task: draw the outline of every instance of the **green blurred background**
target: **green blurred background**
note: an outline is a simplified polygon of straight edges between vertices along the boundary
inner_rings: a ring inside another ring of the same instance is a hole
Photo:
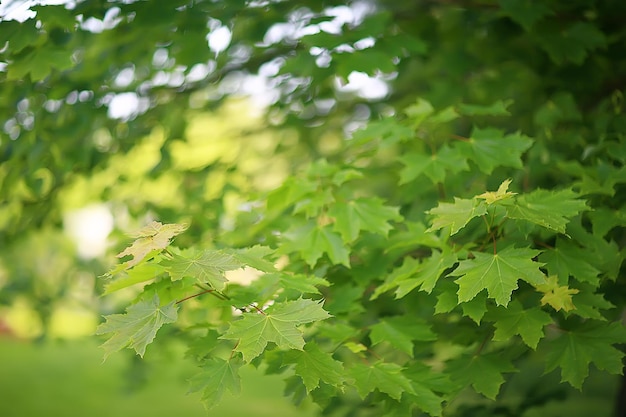
[[[186,394],[186,380],[195,371],[192,365],[180,360],[181,355],[174,350],[153,352],[143,361],[125,353],[114,355],[102,363],[102,353],[93,339],[81,339],[32,343],[3,336],[0,340],[0,416],[5,417],[82,417],[137,416],[163,417],[170,416],[193,417],[208,416],[197,394]],[[315,416],[315,406],[305,402],[297,408],[282,396],[284,385],[279,376],[267,376],[251,366],[242,368],[242,396],[235,398],[226,394],[221,404],[210,411],[209,415],[234,417]]]

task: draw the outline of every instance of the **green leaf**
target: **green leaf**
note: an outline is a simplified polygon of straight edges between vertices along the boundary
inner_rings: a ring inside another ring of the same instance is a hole
[[[209,410],[218,404],[226,390],[230,391],[234,395],[239,395],[241,390],[241,384],[239,374],[239,369],[243,364],[240,359],[232,359],[228,361],[215,357],[209,359],[203,364],[201,372],[195,375],[189,380],[190,384],[189,392],[199,392],[203,393],[201,399],[204,404],[206,409]]]
[[[196,278],[198,282],[205,283],[218,290],[222,290],[227,282],[224,272],[241,268],[244,265],[232,255],[219,250],[205,250],[191,249],[178,254],[173,252],[170,259],[165,259],[160,263],[170,275],[173,281],[179,280],[185,277],[191,277]]]
[[[545,263],[549,274],[558,276],[560,282],[567,282],[571,275],[580,282],[587,282],[597,287],[600,281],[598,276],[600,271],[584,259],[589,256],[589,252],[584,249],[577,246],[570,241],[558,237],[554,248],[543,252],[539,258],[539,260]]]
[[[573,305],[572,295],[579,293],[579,289],[571,289],[566,285],[560,287],[557,276],[549,276],[544,284],[536,285],[536,289],[544,294],[541,300],[541,304],[544,305],[548,304],[554,308],[557,311],[563,310],[567,312],[576,308],[574,304]]]
[[[572,295],[572,301],[576,308],[571,312],[574,314],[584,318],[589,318],[597,320],[605,321],[606,319],[600,312],[599,310],[605,310],[614,308],[616,306],[605,299],[602,294],[594,294],[595,288],[589,285],[580,285],[580,293]]]
[[[272,342],[282,349],[295,349],[302,350],[305,343],[300,330],[296,326],[307,323],[323,320],[331,316],[322,308],[321,303],[307,299],[299,299],[295,301],[289,301],[272,305],[262,314],[257,312],[245,313],[242,319],[232,322],[228,330],[221,338],[229,340],[237,340],[237,344],[234,350],[242,353],[245,361],[248,362],[260,355],[265,349],[268,342]]]
[[[449,363],[447,369],[451,372],[453,381],[457,383],[460,387],[471,386],[479,393],[484,395],[488,398],[495,400],[499,392],[501,386],[504,382],[503,373],[516,372],[516,368],[505,358],[500,354],[496,352],[492,353],[469,356],[463,356]]]
[[[542,2],[538,2],[531,0],[500,0],[500,4],[505,14],[518,23],[528,32],[532,29],[534,24],[543,18],[553,13],[546,3]]]
[[[448,249],[444,248],[444,252],[433,250],[431,256],[421,263],[417,258],[405,257],[402,265],[391,272],[383,284],[377,288],[372,295],[370,299],[375,299],[381,294],[393,288],[397,287],[395,294],[398,299],[403,297],[416,288],[420,286],[420,290],[430,293],[436,285],[437,281],[443,272],[454,265],[457,261],[456,255]]]
[[[488,106],[467,104],[462,103],[458,105],[459,113],[464,115],[471,116],[510,116],[511,114],[507,108],[513,103],[513,100],[500,100]]]
[[[306,223],[306,225],[293,229],[285,234],[286,241],[281,248],[282,253],[299,252],[307,264],[313,267],[325,252],[333,263],[345,265],[346,267],[350,267],[349,255],[349,251],[340,236],[332,231],[329,226],[319,226],[312,222]]]
[[[319,294],[320,292],[317,287],[322,286],[326,287],[330,286],[330,282],[325,279],[319,277],[300,274],[295,274],[293,275],[285,273],[280,273],[278,276],[281,284],[284,288],[294,290],[303,293],[310,293]]]
[[[520,335],[525,344],[535,350],[539,342],[544,336],[543,330],[544,326],[553,322],[549,314],[536,307],[525,309],[518,301],[514,300],[505,308],[500,306],[491,308],[486,317],[487,320],[493,321],[496,329],[493,340],[498,341],[508,341],[515,335]]]
[[[459,303],[457,293],[451,290],[444,290],[439,294],[437,296],[437,302],[435,306],[435,314],[447,313],[453,310]]]
[[[481,321],[484,315],[487,311],[487,295],[483,292],[479,292],[475,297],[468,301],[464,302],[460,304],[461,308],[463,311],[463,315],[468,317],[473,320],[476,324],[480,324]]]
[[[133,285],[154,279],[161,274],[167,271],[158,263],[144,263],[126,271],[124,276],[109,282],[105,283],[105,295]]]
[[[189,225],[183,224],[166,224],[164,225],[159,222],[154,221],[130,236],[137,238],[131,245],[117,255],[118,259],[127,256],[133,256],[133,258],[123,264],[125,270],[135,265],[139,264],[146,256],[154,251],[161,251],[169,245],[172,238],[186,230]]]
[[[329,208],[328,215],[335,219],[334,230],[340,233],[344,242],[348,243],[354,241],[362,230],[368,231],[386,236],[392,227],[388,222],[402,220],[398,208],[384,205],[382,200],[377,198],[361,198],[356,200],[344,202],[338,202]]]
[[[65,29],[73,29],[79,24],[76,18],[72,13],[72,12],[63,5],[40,5],[30,8],[37,13],[37,20],[40,20],[46,29],[57,27]]]
[[[404,393],[415,394],[415,391],[409,379],[402,374],[402,367],[394,363],[386,363],[378,361],[372,365],[360,364],[355,364],[348,370],[348,374],[354,379],[356,388],[361,398],[365,398],[369,393],[377,389],[381,392],[388,394],[392,398],[399,401]]]
[[[433,106],[427,101],[419,97],[415,103],[405,108],[404,112],[410,119],[412,123],[413,128],[415,129],[421,125],[434,111]]]
[[[466,157],[461,154],[457,149],[444,145],[438,152],[432,155],[428,155],[421,152],[413,151],[399,157],[400,162],[406,166],[400,171],[400,184],[408,183],[423,175],[427,176],[433,183],[439,183],[444,181],[448,172],[455,173],[462,171],[469,170]]]
[[[112,353],[128,346],[134,349],[139,356],[143,357],[147,345],[151,343],[154,339],[158,330],[165,324],[172,323],[177,320],[177,308],[176,303],[172,302],[164,306],[160,306],[160,301],[158,296],[154,296],[151,301],[141,301],[128,307],[125,314],[116,314],[105,316],[106,322],[99,325],[96,331],[97,335],[112,333],[109,339],[101,346],[105,351],[105,359]]]
[[[540,347],[545,350],[546,358],[546,372],[550,372],[557,367],[561,367],[561,381],[568,382],[574,387],[580,389],[589,372],[589,364],[594,363],[597,368],[612,374],[621,374],[623,366],[622,361],[624,353],[617,349],[612,345],[626,342],[626,329],[619,322],[611,323],[594,322],[590,321],[578,328],[562,332],[556,340],[545,340]]]
[[[25,56],[8,64],[7,80],[18,80],[24,78],[28,73],[33,82],[37,82],[44,79],[54,70],[64,70],[70,68],[74,65],[71,59],[72,51],[54,47],[40,48],[32,51]]]
[[[256,245],[248,248],[229,250],[224,250],[225,253],[229,254],[244,265],[264,272],[275,272],[276,270],[274,262],[267,259],[270,256],[274,254],[274,250],[266,246]]]
[[[560,64],[568,61],[578,65],[582,64],[588,56],[589,52],[595,49],[606,47],[607,39],[603,32],[599,30],[597,26],[591,23],[585,22],[578,22],[565,29],[558,27],[548,27],[539,36],[541,46],[548,54],[554,63]]]
[[[396,71],[396,66],[389,55],[373,48],[370,48],[362,50],[358,50],[347,53],[339,53],[333,54],[333,58],[336,62],[337,75],[346,79],[353,71],[362,72],[372,76],[379,72],[390,73]]]
[[[467,225],[471,219],[486,214],[487,210],[484,202],[473,199],[461,199],[455,197],[455,203],[441,203],[436,207],[426,212],[433,216],[432,225],[426,232],[435,231],[445,227],[450,227],[450,234],[453,235]]]
[[[35,21],[36,20],[30,19],[23,22],[13,21],[0,21],[0,42],[3,44],[8,41],[9,43],[9,50],[14,56],[27,47],[36,44],[40,39],[40,31],[36,28]]]
[[[496,192],[486,192],[482,194],[476,196],[476,198],[484,199],[487,204],[491,205],[503,200],[508,200],[518,193],[509,192],[508,187],[512,181],[509,179],[503,181]]]
[[[393,346],[413,357],[413,341],[432,341],[437,339],[437,335],[432,332],[429,325],[413,318],[405,317],[394,317],[381,320],[379,323],[371,326],[370,337],[373,346],[383,342],[388,342]]]
[[[290,351],[285,354],[284,359],[284,363],[294,363],[297,375],[301,378],[306,387],[307,393],[320,386],[320,380],[332,386],[339,387],[343,384],[345,372],[342,363],[334,359],[331,354],[321,351],[317,344],[313,342],[308,342],[302,351]]]
[[[496,167],[503,166],[517,168],[522,168],[521,155],[532,146],[533,140],[519,133],[519,132],[507,135],[499,129],[489,128],[481,129],[475,126],[470,137],[467,141],[459,141],[455,143],[456,147],[465,155],[475,162],[479,169],[486,174],[491,174]]]
[[[474,259],[461,261],[458,268],[451,273],[452,276],[461,276],[455,281],[459,286],[458,296],[460,302],[468,301],[475,297],[480,291],[487,289],[489,297],[494,299],[498,305],[508,305],[513,290],[517,289],[517,281],[521,279],[533,285],[539,285],[545,282],[545,276],[539,269],[543,264],[531,260],[541,252],[525,248],[516,248],[508,247],[496,254],[488,254],[477,252],[473,253]]]
[[[507,207],[507,215],[509,218],[525,220],[530,222],[560,233],[565,233],[565,228],[570,218],[589,208],[585,201],[577,198],[579,196],[572,191],[567,190],[555,191],[537,190],[530,193],[518,196],[515,200],[515,204]]]
[[[447,374],[439,371],[434,371],[428,367],[418,362],[416,362],[403,372],[411,381],[416,394],[406,394],[403,399],[418,407],[418,408],[432,416],[441,416],[443,398],[435,392],[447,393],[453,391],[453,385]]]
[[[407,141],[414,137],[414,132],[412,129],[397,122],[396,118],[387,118],[369,123],[368,122],[367,126],[353,133],[353,140],[357,146],[363,144],[373,141],[379,141],[384,145],[390,145],[399,142]]]
[[[297,178],[290,177],[278,188],[269,193],[267,200],[267,208],[272,211],[281,212],[288,207],[301,200],[307,195],[315,193],[319,186],[317,182],[308,180],[303,178]]]

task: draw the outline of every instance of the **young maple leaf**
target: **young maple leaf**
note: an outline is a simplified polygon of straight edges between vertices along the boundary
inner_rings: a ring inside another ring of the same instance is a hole
[[[322,309],[321,302],[301,298],[297,300],[274,304],[263,313],[250,313],[244,314],[243,318],[233,322],[227,332],[220,338],[239,341],[234,350],[242,353],[245,361],[248,362],[260,355],[265,349],[268,342],[273,342],[280,348],[302,350],[305,343],[301,331],[297,329],[298,325],[322,320],[331,317],[329,313]]]
[[[129,346],[135,350],[137,354],[143,357],[147,345],[151,343],[154,339],[158,330],[165,324],[177,321],[177,308],[174,302],[168,304],[164,306],[160,306],[159,296],[155,295],[152,300],[139,302],[128,307],[125,314],[114,314],[105,317],[106,322],[99,325],[96,331],[97,335],[112,333],[112,336],[101,346],[105,351],[105,359],[112,353],[118,351],[123,348]]]
[[[496,192],[486,192],[475,197],[479,198],[484,199],[487,204],[490,205],[502,200],[508,199],[517,194],[517,193],[507,191],[509,186],[512,181],[509,179],[503,181]]]
[[[572,295],[576,294],[580,291],[577,289],[572,289],[567,286],[559,286],[557,276],[550,276],[544,284],[536,285],[535,288],[544,294],[541,300],[541,304],[544,305],[548,304],[558,311],[562,309],[565,311],[570,311],[576,308],[573,303],[572,299]]]
[[[118,259],[127,256],[133,256],[133,258],[123,264],[123,269],[128,269],[140,263],[147,255],[153,251],[160,251],[164,249],[170,244],[170,240],[175,236],[181,233],[187,229],[189,225],[183,224],[166,224],[164,225],[159,222],[154,221],[130,236],[137,238],[131,245],[117,255]]]

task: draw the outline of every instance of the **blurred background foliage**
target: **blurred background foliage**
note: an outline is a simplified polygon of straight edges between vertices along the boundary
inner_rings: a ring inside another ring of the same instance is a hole
[[[488,105],[505,97],[510,118],[496,118],[478,113],[477,118],[508,131],[520,131],[538,140],[528,155],[522,180],[527,189],[570,183],[601,209],[596,216],[606,216],[609,237],[624,251],[626,161],[624,97],[626,74],[626,2],[615,0],[533,2],[525,0],[467,0],[402,2],[393,0],[211,1],[69,1],[55,6],[15,0],[3,2],[0,40],[0,331],[9,339],[2,342],[3,381],[29,380],[30,397],[23,397],[6,385],[0,389],[16,400],[0,406],[3,415],[29,415],[18,406],[34,406],[33,398],[49,390],[30,384],[49,373],[52,383],[67,377],[82,391],[82,381],[93,379],[102,382],[93,398],[111,392],[107,415],[114,412],[155,415],[167,408],[154,400],[173,393],[173,385],[159,388],[156,381],[180,381],[183,371],[148,378],[152,409],[131,410],[118,395],[123,383],[113,377],[123,368],[139,374],[129,357],[114,359],[103,372],[90,343],[32,346],[25,341],[45,342],[91,335],[101,314],[112,312],[133,296],[132,290],[100,300],[104,282],[99,277],[111,266],[113,254],[127,243],[126,234],[150,220],[191,223],[191,229],[177,240],[178,245],[243,246],[259,240],[255,208],[262,204],[262,196],[321,157],[336,162],[349,157],[343,146],[357,129],[384,116],[400,116],[399,110],[424,97],[438,109],[464,102]],[[594,404],[595,415],[610,415],[617,379],[592,377],[584,395],[563,387],[523,415],[590,415],[583,405]],[[384,164],[397,160],[401,149],[383,149],[366,162],[375,173],[368,186],[420,213],[434,205],[439,191],[414,202],[410,187],[386,189]],[[177,414],[199,416],[198,404],[180,399]],[[282,390],[252,392],[250,401],[257,404]],[[478,401],[476,409],[459,411],[460,416],[494,412]],[[614,303],[623,305],[623,284],[610,294]],[[469,133],[472,125],[460,118],[454,133]],[[84,400],[81,416],[104,406]],[[378,125],[380,135],[396,134],[382,122]],[[71,415],[72,399],[66,407],[51,415]],[[248,415],[250,411],[219,410],[226,415]],[[255,382],[253,391],[276,383]],[[515,401],[515,392],[506,392],[503,401]],[[524,387],[526,374],[520,374],[519,385]],[[525,386],[520,392],[529,393],[536,388]]]

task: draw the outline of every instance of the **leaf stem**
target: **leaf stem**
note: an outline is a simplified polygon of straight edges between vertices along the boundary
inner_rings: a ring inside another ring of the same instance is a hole
[[[470,140],[470,139],[459,135],[453,134],[452,133],[451,137],[458,140],[466,142],[469,142]]]
[[[231,351],[231,353],[229,357],[229,361],[232,360],[233,357],[236,352],[236,348],[237,348],[240,342],[240,340],[238,340],[235,345]]]
[[[491,337],[492,336],[491,333],[487,333],[485,337],[480,345],[474,353],[473,356],[479,356],[484,348]]]
[[[266,316],[266,313],[261,309],[257,306],[253,304],[250,304],[250,306],[254,308],[257,312],[265,316]]]
[[[194,298],[207,293],[211,293],[215,291],[216,290],[210,289],[205,289],[205,290],[199,293],[194,294],[186,297],[180,300],[176,301],[176,304],[179,304],[190,299]]]
[[[217,290],[204,286],[200,284],[195,284],[195,286],[203,290],[210,290],[211,294],[222,300],[230,300],[231,298],[225,294]]]

